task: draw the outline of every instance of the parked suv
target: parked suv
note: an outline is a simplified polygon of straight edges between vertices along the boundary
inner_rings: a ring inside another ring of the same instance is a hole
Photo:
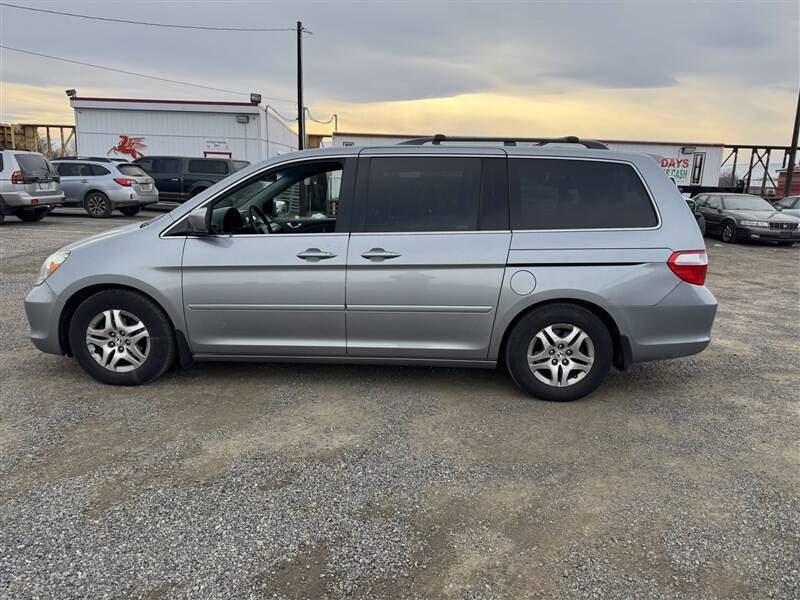
[[[39,221],[54,207],[63,203],[64,198],[58,174],[48,160],[41,153],[18,150],[0,150],[0,223],[2,223],[6,215],[13,215],[24,221]]]
[[[132,216],[138,213],[142,207],[158,203],[159,193],[152,178],[136,165],[93,159],[68,159],[52,161],[60,175],[63,188],[66,195],[66,204],[82,206],[89,216],[97,218],[108,217],[116,208],[125,215]]]
[[[195,360],[309,361],[486,367],[504,364],[518,385],[535,397],[552,400],[575,400],[595,390],[612,365],[624,370],[634,362],[697,354],[708,345],[717,303],[704,284],[708,264],[703,241],[686,202],[655,161],[647,155],[608,151],[596,142],[582,142],[590,147],[450,145],[449,138],[437,136],[433,145],[325,149],[285,154],[240,171],[160,219],[68,245],[48,258],[25,304],[34,344],[45,352],[73,355],[88,373],[104,383],[130,385],[154,381],[178,358],[183,366]]]
[[[800,240],[800,218],[780,212],[772,205],[761,197],[748,194],[724,193],[704,193],[695,197],[697,212],[704,217],[707,233],[719,235],[724,242],[729,243],[746,240],[757,241],[773,241],[783,245],[790,245]]]
[[[147,156],[133,161],[154,178],[156,186],[160,193],[160,200],[162,204],[179,204],[193,197],[241,168],[244,161],[235,161],[223,158],[198,158],[174,156]]]

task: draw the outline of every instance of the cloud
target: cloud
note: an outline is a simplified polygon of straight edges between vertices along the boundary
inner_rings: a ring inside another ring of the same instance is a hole
[[[518,98],[521,106],[554,111],[553,98],[570,107],[574,98],[591,98],[604,107],[607,98],[617,98],[631,111],[630,99],[645,103],[637,109],[643,113],[670,97],[695,106],[699,98],[685,92],[701,90],[710,110],[730,103],[729,93],[754,111],[752,119],[766,114],[755,110],[767,96],[789,115],[800,68],[800,4],[791,2],[715,3],[684,2],[452,3],[274,3],[156,2],[137,4],[136,19],[187,24],[292,27],[299,18],[314,33],[304,40],[305,101],[318,117],[327,112],[380,115],[389,122],[376,123],[374,128],[386,130],[408,119],[408,114],[367,111],[370,105],[415,111],[415,100],[428,107],[450,106],[448,98]],[[5,44],[174,79],[288,99],[295,97],[295,33],[242,33],[165,30],[28,13],[0,7],[0,33]],[[4,87],[0,94],[6,114],[15,114],[25,110],[24,101],[5,91],[12,84],[57,89],[97,90],[100,95],[201,99],[236,99],[230,95],[0,52],[0,70]],[[70,2],[71,12],[119,17],[119,3]],[[727,126],[732,135],[748,117],[743,111]],[[36,6],[63,10],[62,3],[42,2]],[[291,113],[291,103],[277,103],[278,108]],[[70,44],[64,46],[62,31],[69,31]],[[482,112],[495,115],[494,107],[486,105]],[[469,120],[460,129],[469,131]]]

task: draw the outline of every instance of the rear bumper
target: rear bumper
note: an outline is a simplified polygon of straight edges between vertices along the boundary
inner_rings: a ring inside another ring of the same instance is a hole
[[[114,208],[137,206],[144,206],[154,204],[158,202],[158,192],[144,193],[139,192],[129,187],[124,187],[120,186],[115,189],[106,191],[106,195]]]
[[[34,345],[43,352],[55,354],[64,354],[60,344],[59,323],[64,304],[53,292],[48,283],[44,282],[32,289],[26,297],[24,303],[26,315],[31,331],[30,336]]]
[[[630,338],[632,362],[637,362],[686,356],[698,353],[707,347],[711,339],[711,331],[717,308],[717,301],[707,288],[682,282],[656,305],[644,307],[628,307],[626,311],[627,331],[622,332]]]
[[[51,194],[33,196],[26,192],[22,191],[15,191],[11,192],[3,192],[0,207],[4,214],[12,214],[20,210],[33,210],[44,207],[53,207],[63,204],[65,199],[63,192]]]

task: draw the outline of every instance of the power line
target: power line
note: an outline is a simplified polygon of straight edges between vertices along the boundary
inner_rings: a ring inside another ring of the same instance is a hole
[[[251,32],[286,32],[290,31],[294,32],[296,28],[243,28],[187,25],[147,22],[96,16],[65,12],[12,4],[6,3],[0,3],[0,6],[30,11],[84,19],[154,27],[197,30],[216,31]]]
[[[308,116],[309,120],[319,124],[329,124],[335,120],[338,115],[334,114],[326,121],[319,120],[314,118],[310,111],[311,110],[306,106],[305,111]]]
[[[216,91],[245,97],[249,96],[249,92],[240,92],[198,84],[129,71],[121,69],[84,62],[72,59],[54,56],[22,49],[12,47],[0,44],[0,48],[26,54],[50,59],[79,65],[113,72],[135,76],[164,82]],[[263,98],[274,101],[296,105],[295,101],[287,99],[263,96]]]
[[[265,107],[265,114],[270,110],[274,113],[281,119],[289,122],[294,121],[298,121],[298,117],[289,118],[283,115],[276,109],[272,106],[267,104]]]

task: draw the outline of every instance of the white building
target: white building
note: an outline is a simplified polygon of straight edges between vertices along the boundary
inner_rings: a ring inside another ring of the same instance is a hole
[[[607,145],[610,150],[647,153],[656,157],[667,174],[674,178],[678,185],[687,186],[695,185],[712,187],[718,185],[724,145],[719,143],[669,142],[613,140],[598,140]],[[402,134],[351,133],[335,132],[332,138],[332,146],[375,146],[394,145],[410,139],[427,137],[432,134],[409,135]]]
[[[217,156],[249,161],[253,163],[275,155],[297,150],[297,135],[280,119],[256,104],[247,102],[194,101],[71,97],[70,102],[75,114],[77,153],[83,156],[107,156],[133,159],[146,155]]]

